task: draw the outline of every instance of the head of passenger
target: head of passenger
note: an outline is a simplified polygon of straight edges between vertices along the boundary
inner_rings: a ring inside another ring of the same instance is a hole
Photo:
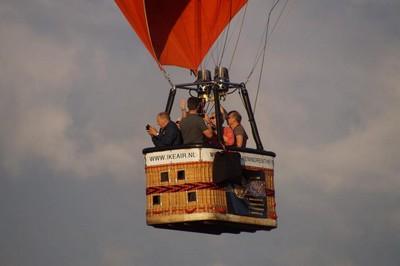
[[[214,112],[212,112],[209,118],[214,128],[216,128],[217,123],[216,120],[216,113]],[[223,119],[223,115],[220,116],[220,121],[221,125],[222,125],[224,121]]]
[[[190,112],[192,113],[197,112],[200,104],[200,99],[196,97],[189,97],[187,101],[187,107],[189,111]]]
[[[157,115],[156,120],[157,124],[161,127],[159,128],[165,128],[170,121],[170,117],[168,113],[166,112],[162,112]]]
[[[227,120],[229,125],[231,128],[235,128],[236,126],[240,125],[242,118],[239,112],[237,111],[230,111],[227,116]]]

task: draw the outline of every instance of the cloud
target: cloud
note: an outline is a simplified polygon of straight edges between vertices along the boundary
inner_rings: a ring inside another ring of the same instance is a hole
[[[49,168],[60,174],[68,174],[79,177],[95,176],[102,173],[118,177],[125,177],[137,166],[132,153],[135,140],[126,140],[105,139],[101,131],[98,131],[87,122],[86,127],[80,128],[81,133],[78,137],[70,133],[77,129],[73,115],[69,110],[68,100],[73,91],[72,86],[81,78],[82,72],[80,57],[84,48],[80,43],[64,43],[36,33],[27,25],[17,23],[9,24],[5,23],[0,26],[0,34],[5,37],[0,48],[0,57],[7,60],[2,60],[1,84],[4,89],[1,98],[5,128],[0,140],[3,146],[2,152],[4,157],[3,166],[7,172],[17,174],[27,160],[37,159],[46,162]],[[107,75],[105,67],[107,64],[104,53],[99,48],[95,48],[91,64],[94,70],[97,80],[101,83]]]
[[[280,143],[281,147],[285,154],[289,155],[288,161],[295,164],[296,175],[303,175],[322,183],[325,189],[333,188],[337,185],[344,186],[372,186],[370,190],[379,188],[383,191],[400,185],[397,181],[396,174],[398,167],[396,159],[400,154],[397,148],[400,146],[400,141],[397,137],[400,132],[400,125],[396,122],[400,109],[397,103],[400,99],[400,81],[395,73],[400,69],[397,56],[393,56],[393,50],[389,47],[388,51],[380,57],[377,68],[372,71],[376,74],[372,77],[373,96],[369,98],[365,94],[358,95],[362,101],[355,106],[359,115],[359,122],[354,124],[348,123],[344,125],[349,129],[338,138],[326,138],[324,142],[318,145],[303,145],[298,140],[290,143],[291,149],[288,144]],[[331,129],[335,131],[335,126],[342,127],[343,121],[339,118],[328,121],[333,122]],[[306,127],[316,130],[314,135],[318,133],[318,126],[312,125],[322,120],[316,120]],[[385,176],[385,182],[374,182],[379,178]],[[308,113],[306,106],[299,113]],[[367,83],[370,79],[367,74],[364,78]],[[273,136],[275,140],[279,141],[279,136]],[[342,102],[336,102],[340,107]],[[311,113],[317,111],[310,109]],[[366,88],[367,92],[372,88]],[[274,134],[279,132],[272,130]],[[375,83],[380,85],[375,87]],[[307,121],[303,121],[307,126]]]
[[[127,177],[131,168],[136,166],[132,157],[128,150],[132,143],[114,143],[103,139],[94,132],[88,132],[86,138],[92,148],[86,150],[79,146],[79,142],[68,136],[68,130],[72,125],[73,122],[71,118],[65,111],[52,108],[38,108],[36,109],[30,109],[28,114],[20,120],[9,151],[10,163],[15,171],[22,166],[24,161],[34,158],[45,161],[57,173],[67,173],[72,176],[83,177],[95,176],[100,174],[104,174],[119,177]]]

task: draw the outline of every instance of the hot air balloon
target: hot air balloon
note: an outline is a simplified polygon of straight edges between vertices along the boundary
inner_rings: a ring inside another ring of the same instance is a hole
[[[270,230],[277,227],[277,221],[274,182],[274,152],[264,150],[259,134],[245,82],[231,82],[227,68],[216,64],[213,78],[210,71],[199,67],[207,53],[238,12],[247,4],[247,0],[115,0],[118,6],[139,38],[164,74],[166,65],[176,66],[187,69],[196,74],[196,80],[188,83],[174,84],[169,80],[171,85],[165,109],[166,113],[171,113],[177,89],[186,91],[201,99],[203,103],[212,102],[215,107],[218,144],[194,144],[169,147],[153,147],[144,149],[146,181],[146,220],[148,225],[158,228],[215,234],[228,233],[253,232],[260,230]],[[237,91],[242,98],[251,128],[256,148],[243,148],[227,147],[223,145],[220,101]]]

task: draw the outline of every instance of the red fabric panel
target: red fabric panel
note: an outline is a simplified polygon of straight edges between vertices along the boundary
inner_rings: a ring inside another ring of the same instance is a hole
[[[154,58],[158,61],[158,59],[154,53],[151,41],[148,30],[146,19],[145,9],[144,4],[144,0],[114,0],[130,24],[145,46],[149,51]]]
[[[136,0],[116,0],[118,5],[142,41],[150,52],[161,65],[174,65],[190,69],[196,70],[199,65],[208,51],[225,27],[239,10],[243,7],[247,0]],[[141,13],[146,9],[145,14]],[[146,25],[147,20],[148,30]]]

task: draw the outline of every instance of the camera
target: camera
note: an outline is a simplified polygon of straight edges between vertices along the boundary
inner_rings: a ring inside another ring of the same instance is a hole
[[[150,129],[150,125],[148,124],[145,126],[146,130],[149,130]]]

